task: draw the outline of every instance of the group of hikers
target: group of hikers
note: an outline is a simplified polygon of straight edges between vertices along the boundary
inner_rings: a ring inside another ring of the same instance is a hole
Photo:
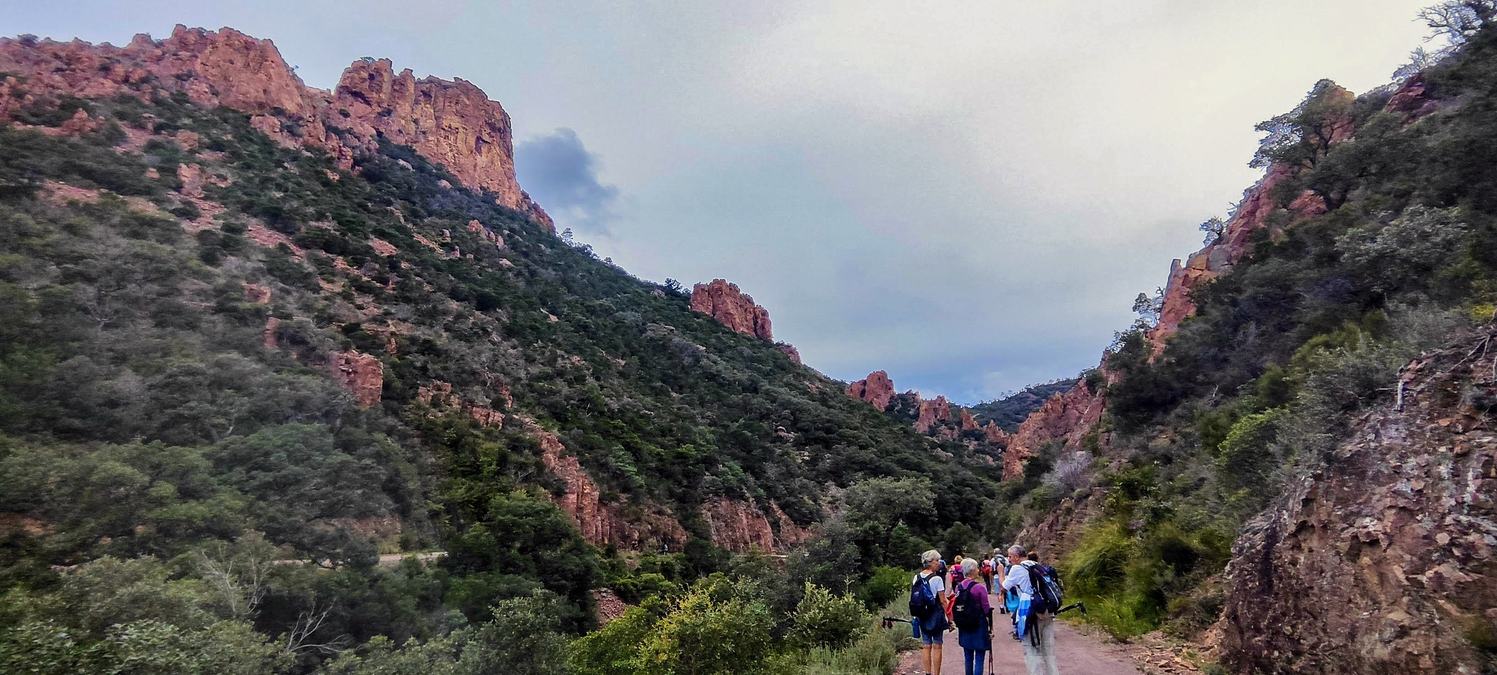
[[[1058,675],[1054,650],[1054,620],[1056,615],[1070,607],[1062,607],[1062,592],[1058,574],[1051,566],[1040,563],[1036,555],[1016,545],[1008,548],[1005,555],[995,548],[989,559],[957,556],[949,567],[938,551],[930,549],[921,555],[921,569],[913,579],[910,594],[911,625],[922,644],[922,664],[927,675],[940,674],[942,666],[944,635],[954,627],[962,650],[966,675],[983,675],[985,659],[990,657],[993,645],[994,611],[1009,616],[1008,636],[1022,643],[1025,662],[1029,675]]]

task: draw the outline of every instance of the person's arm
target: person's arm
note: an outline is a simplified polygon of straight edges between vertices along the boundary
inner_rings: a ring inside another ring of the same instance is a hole
[[[1004,579],[1003,588],[1005,591],[1014,589],[1019,585],[1024,569],[1022,565],[1014,565],[1010,567],[1008,572]]]

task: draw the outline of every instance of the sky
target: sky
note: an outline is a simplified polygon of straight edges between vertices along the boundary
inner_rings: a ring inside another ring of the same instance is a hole
[[[362,56],[386,57],[418,74],[471,80],[512,114],[521,183],[565,228],[638,277],[686,283],[728,278],[770,310],[777,339],[796,345],[808,365],[845,381],[886,369],[897,386],[970,404],[1093,367],[1116,331],[1130,324],[1132,298],[1165,284],[1170,261],[1200,247],[1199,221],[1225,213],[1259,174],[1246,166],[1258,142],[1252,125],[1291,108],[1324,76],[1358,92],[1382,85],[1428,32],[1413,16],[1428,0],[1199,0],[944,2],[857,0],[846,2],[391,2],[18,1],[0,0],[0,32],[124,44],[137,32],[164,38],[174,25],[230,27],[273,41],[307,84],[330,89],[348,63]]]

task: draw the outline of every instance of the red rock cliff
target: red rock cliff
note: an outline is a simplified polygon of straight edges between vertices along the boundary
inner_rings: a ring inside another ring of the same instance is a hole
[[[708,315],[733,331],[768,341],[773,341],[772,328],[768,312],[765,308],[754,303],[752,297],[741,292],[737,285],[722,279],[716,279],[711,282],[694,284],[689,307],[694,311]]]
[[[863,379],[851,383],[845,391],[849,396],[867,402],[880,411],[887,410],[890,402],[895,394],[894,386],[886,371],[880,370],[871,373]]]
[[[1004,457],[1003,476],[1005,480],[1023,477],[1025,463],[1040,451],[1046,444],[1060,442],[1068,450],[1079,449],[1085,436],[1092,431],[1100,420],[1104,409],[1105,398],[1102,392],[1092,392],[1083,379],[1068,391],[1054,395],[1025,419],[1013,435],[1009,437]]]
[[[340,117],[347,110],[346,126],[363,139],[382,136],[397,144],[410,146],[432,162],[442,165],[466,186],[495,192],[499,204],[526,213],[536,208],[527,194],[519,188],[514,165],[511,120],[505,109],[476,86],[460,77],[450,81],[430,76],[417,80],[408,68],[396,74],[389,59],[356,61],[346,69],[333,93],[332,103]]]
[[[447,168],[467,187],[495,192],[499,204],[522,212],[549,228],[550,219],[520,188],[514,174],[510,120],[501,107],[468,81],[427,78],[417,81],[407,70],[396,76],[388,61],[358,61],[346,71],[335,93],[307,87],[286,63],[270,40],[257,39],[229,28],[212,31],[178,25],[164,41],[138,34],[126,47],[28,39],[0,39],[0,70],[25,77],[24,87],[0,86],[0,112],[38,95],[68,95],[83,98],[181,92],[197,105],[226,107],[250,114],[252,125],[281,143],[325,150],[344,168],[352,168],[358,155],[376,148],[378,134],[411,146],[424,157]],[[346,131],[341,137],[328,131],[335,127]]]

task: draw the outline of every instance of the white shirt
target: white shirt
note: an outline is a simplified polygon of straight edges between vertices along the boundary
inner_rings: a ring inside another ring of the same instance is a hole
[[[944,581],[940,574],[931,573],[929,577],[929,586],[934,597],[945,590],[945,586]],[[912,581],[912,583],[920,581],[925,572],[917,574]]]
[[[1011,566],[1003,581],[1003,590],[1016,589],[1021,599],[1032,598],[1033,590],[1028,568],[1035,563],[1031,561],[1024,561],[1023,563]]]

